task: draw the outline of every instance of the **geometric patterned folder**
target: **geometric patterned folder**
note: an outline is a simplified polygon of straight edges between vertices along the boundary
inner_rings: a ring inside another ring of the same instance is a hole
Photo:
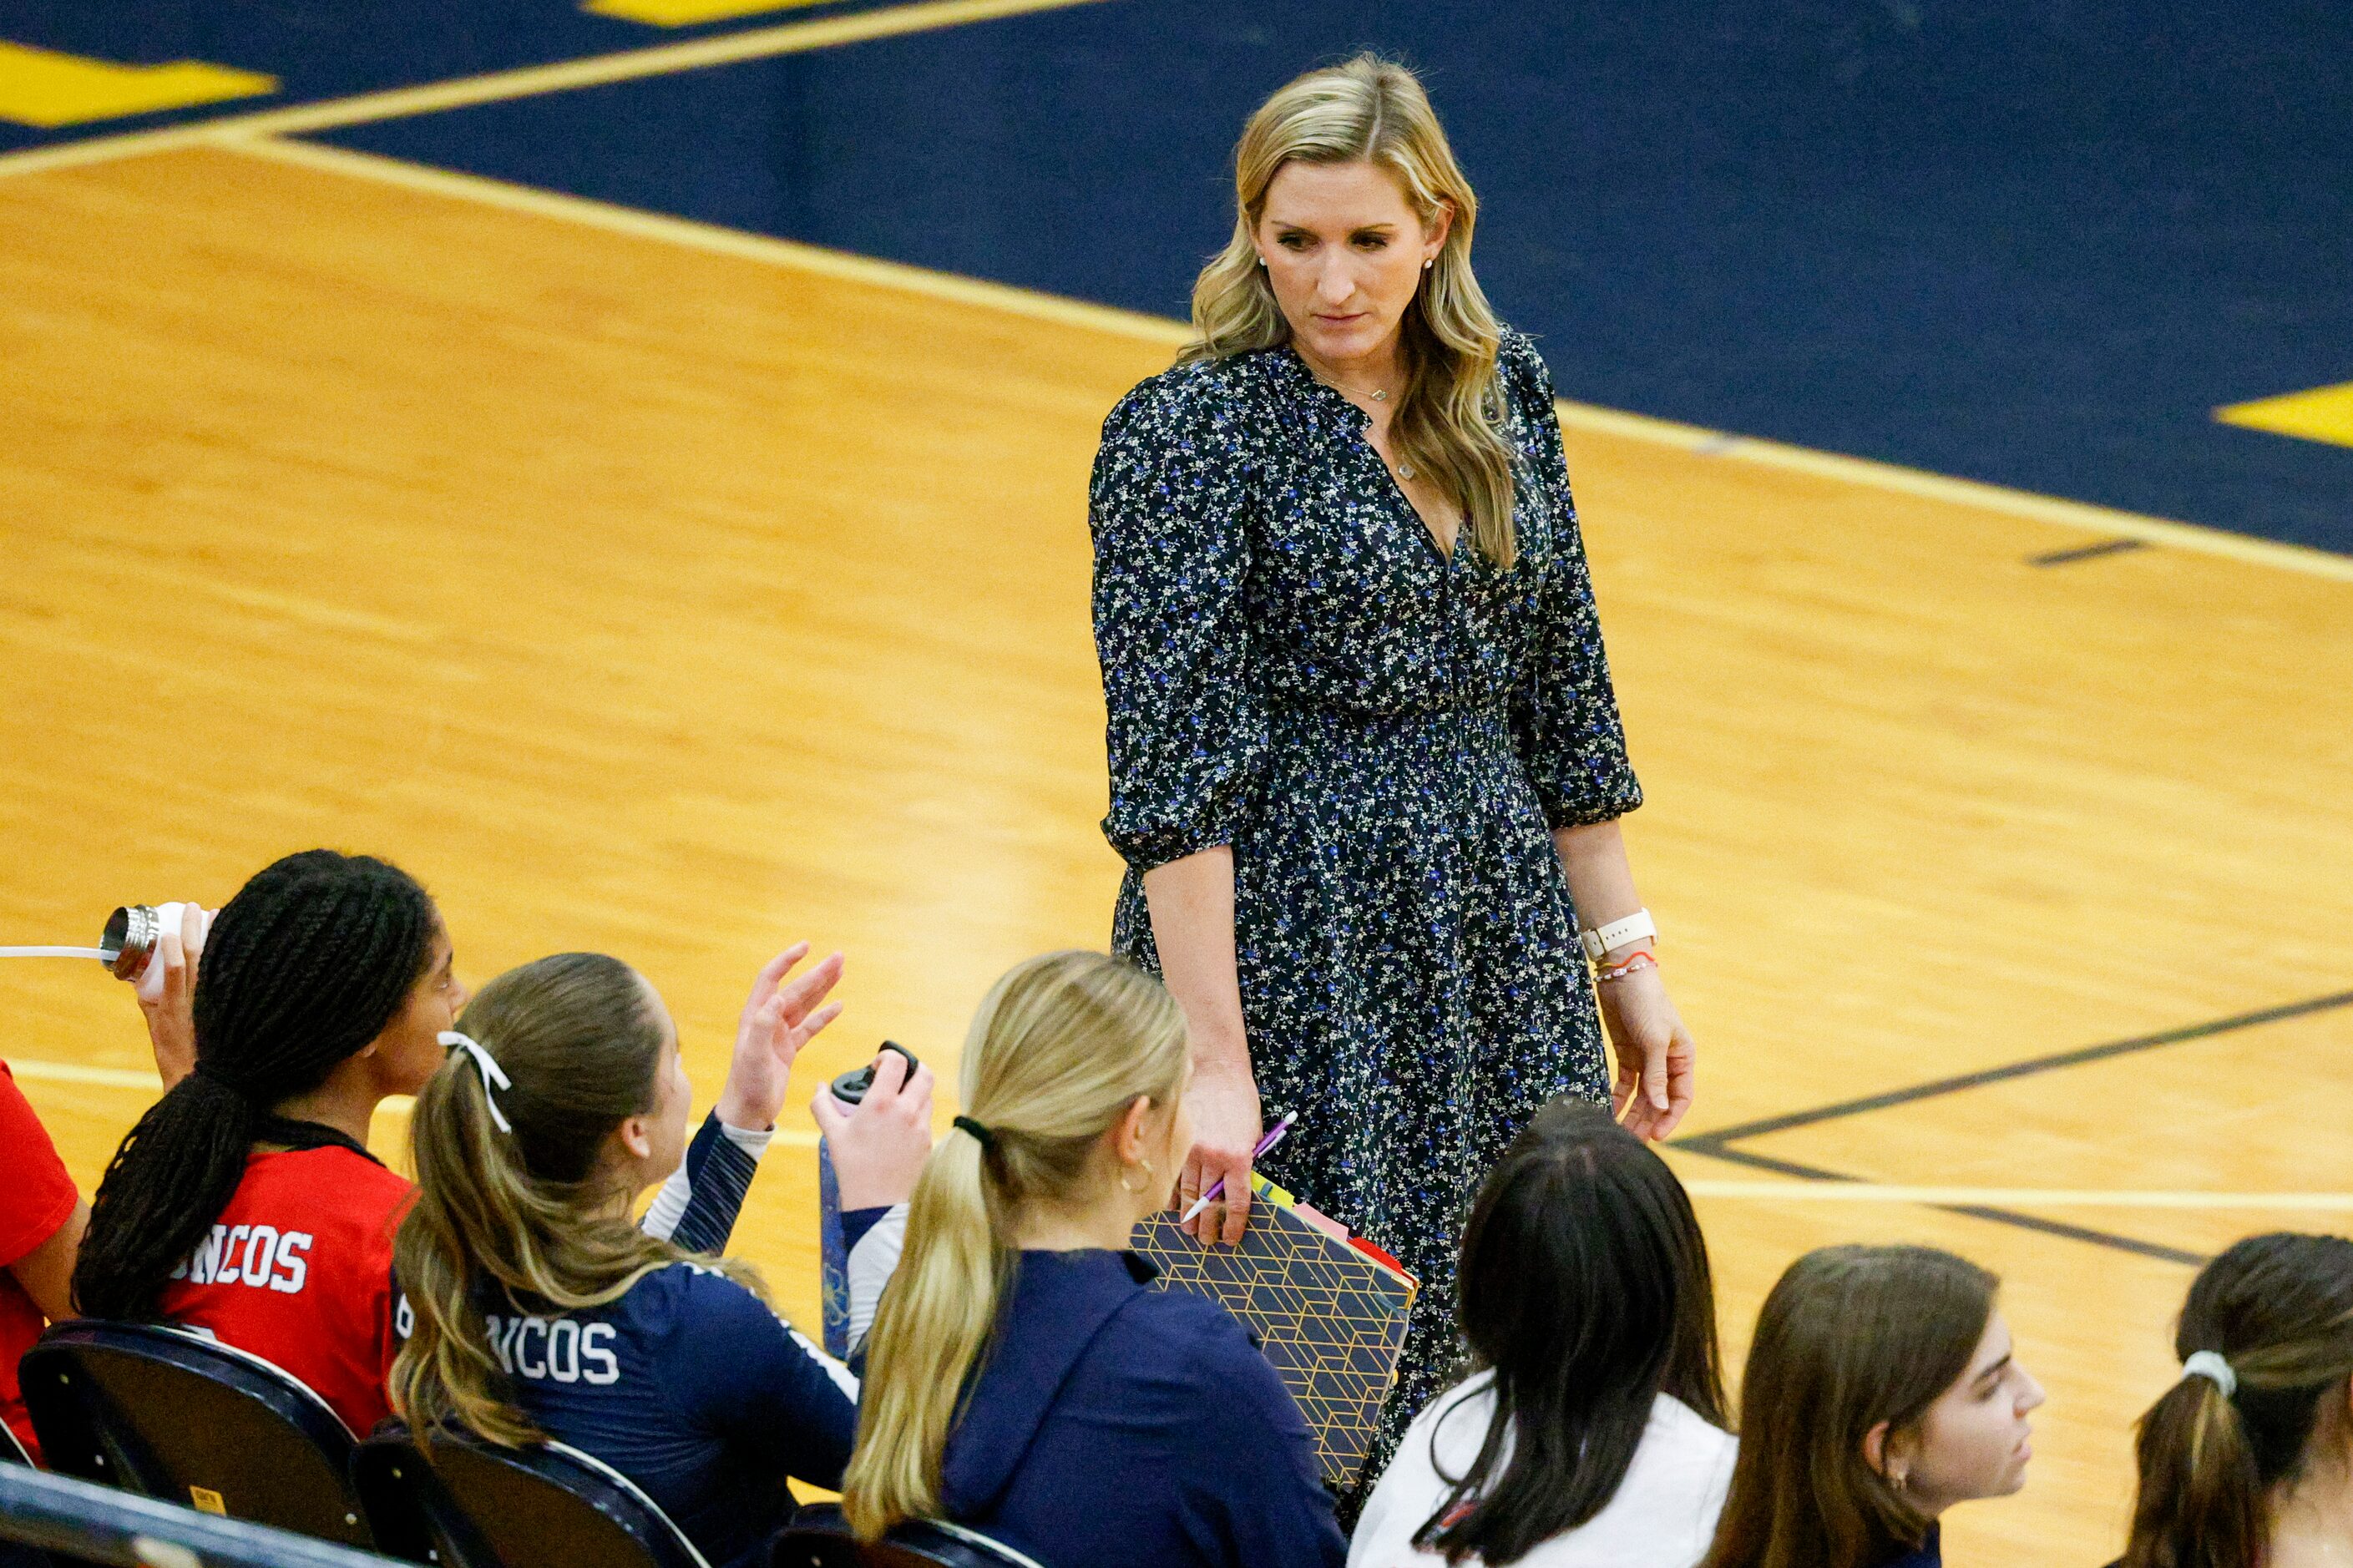
[[[1236,1247],[1205,1247],[1176,1227],[1177,1214],[1166,1211],[1137,1226],[1133,1247],[1160,1269],[1162,1288],[1189,1289],[1219,1302],[1252,1331],[1298,1404],[1319,1444],[1324,1479],[1337,1487],[1352,1484],[1362,1468],[1384,1400],[1394,1379],[1416,1285],[1412,1279],[1313,1225],[1290,1207],[1254,1202],[1243,1241]]]

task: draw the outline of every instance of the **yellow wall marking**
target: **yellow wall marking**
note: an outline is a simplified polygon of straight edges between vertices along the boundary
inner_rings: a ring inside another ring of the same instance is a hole
[[[2214,412],[2219,421],[2296,437],[2353,447],[2353,382],[2221,407]]]
[[[272,76],[194,61],[149,66],[127,66],[0,40],[0,120],[49,129],[273,92],[280,84]]]
[[[581,9],[596,14],[663,26],[679,26],[794,9],[826,3],[826,0],[586,0]]]
[[[913,0],[903,4],[579,58],[311,103],[245,112],[202,122],[92,136],[86,140],[0,154],[0,177],[144,154],[253,135],[294,135],[775,57],[1095,3],[1092,0]]]

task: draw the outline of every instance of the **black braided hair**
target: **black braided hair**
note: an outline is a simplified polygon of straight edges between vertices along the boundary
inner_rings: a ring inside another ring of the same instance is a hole
[[[438,915],[417,881],[385,861],[322,849],[288,856],[256,874],[219,912],[201,956],[194,1000],[196,1069],[150,1108],[119,1146],[98,1188],[72,1281],[77,1309],[89,1317],[153,1319],[170,1273],[185,1261],[235,1194],[257,1126],[277,1102],[317,1087],[340,1063],[370,1044],[395,1017],[430,960]]]

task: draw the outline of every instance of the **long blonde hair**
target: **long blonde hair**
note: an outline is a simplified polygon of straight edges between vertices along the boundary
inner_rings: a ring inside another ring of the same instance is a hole
[[[1495,369],[1502,331],[1469,261],[1478,203],[1419,79],[1407,68],[1368,53],[1299,77],[1275,93],[1250,120],[1235,150],[1237,217],[1230,243],[1199,272],[1191,299],[1196,338],[1180,354],[1180,363],[1222,358],[1286,344],[1293,335],[1260,261],[1254,237],[1272,180],[1286,163],[1370,163],[1390,174],[1426,228],[1447,205],[1453,208],[1450,232],[1401,321],[1401,354],[1408,380],[1388,426],[1398,461],[1425,473],[1462,508],[1470,540],[1498,569],[1509,571],[1516,559],[1512,444],[1499,427],[1504,411]]]
[[[869,1336],[860,1433],[843,1485],[848,1521],[863,1539],[876,1539],[903,1519],[939,1515],[942,1454],[1018,1261],[1013,1229],[1026,1205],[1068,1201],[1082,1193],[1101,1139],[1139,1098],[1170,1109],[1183,1088],[1187,1063],[1187,1030],[1181,1013],[1162,985],[1123,960],[1071,950],[1027,960],[1001,978],[977,1010],[964,1050],[960,1090],[965,1114],[988,1130],[989,1146],[959,1131],[934,1149],[913,1198],[903,1253]]]
[[[491,1056],[511,1081],[495,1090],[497,1110],[512,1126],[501,1130],[491,1113],[491,1089],[470,1053],[456,1049],[417,1095],[410,1126],[418,1194],[396,1238],[396,1268],[416,1321],[388,1380],[392,1406],[417,1431],[452,1418],[489,1440],[512,1446],[539,1441],[543,1434],[507,1397],[507,1378],[492,1343],[482,1300],[487,1287],[500,1287],[512,1310],[575,1310],[609,1304],[649,1273],[691,1256],[637,1227],[597,1168],[607,1137],[626,1118],[653,1110],[665,1039],[644,983],[628,965],[603,954],[570,953],[543,959],[501,974],[472,999],[457,1024]],[[698,1258],[756,1290],[760,1281],[741,1265]]]

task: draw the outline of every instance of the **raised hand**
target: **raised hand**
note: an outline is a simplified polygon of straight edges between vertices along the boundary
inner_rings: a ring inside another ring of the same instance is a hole
[[[772,959],[760,970],[743,1010],[729,1074],[715,1109],[723,1123],[748,1130],[765,1130],[774,1125],[786,1095],[791,1065],[803,1047],[839,1015],[841,1005],[825,1001],[844,972],[844,958],[837,951],[804,973],[788,981],[784,977],[809,953],[809,943],[801,941]]]
[[[192,1072],[197,1057],[193,1020],[193,994],[211,914],[192,901],[182,905],[179,924],[159,932],[155,953],[134,992],[143,1015],[163,1086],[167,1091]]]

